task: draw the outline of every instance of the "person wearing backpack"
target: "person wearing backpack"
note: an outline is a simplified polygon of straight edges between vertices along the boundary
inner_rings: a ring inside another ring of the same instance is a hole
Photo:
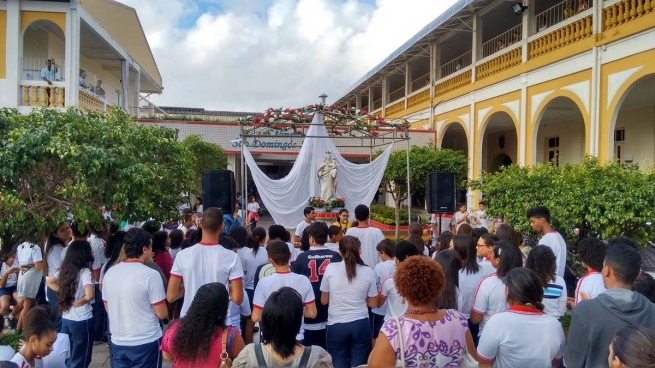
[[[293,289],[289,287],[283,287],[270,295],[264,305],[260,322],[262,343],[254,343],[247,345],[233,362],[232,368],[248,368],[252,367],[267,368],[305,368],[309,367],[322,368],[332,367],[332,360],[327,351],[318,346],[303,346],[297,341],[296,337],[300,330],[303,318],[303,303],[299,294]]]

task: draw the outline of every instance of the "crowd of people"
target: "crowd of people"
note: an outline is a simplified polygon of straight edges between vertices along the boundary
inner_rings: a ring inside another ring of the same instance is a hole
[[[24,338],[19,352],[0,346],[0,361],[11,361],[19,367],[89,367],[94,344],[109,344],[111,367],[161,367],[164,359],[172,362],[174,367],[548,367],[655,367],[655,280],[642,271],[638,245],[628,238],[584,238],[578,246],[580,263],[589,271],[578,281],[573,295],[564,280],[568,242],[550,225],[550,211],[544,207],[530,208],[525,219],[541,237],[532,247],[503,219],[486,220],[483,202],[477,212],[470,214],[463,205],[453,217],[452,228],[437,235],[434,243],[424,241],[424,227],[418,223],[410,224],[407,238],[397,242],[387,239],[379,229],[371,226],[368,206],[356,206],[352,223],[348,211],[343,209],[334,225],[315,220],[314,208],[304,208],[304,218],[291,233],[278,224],[265,228],[234,222],[236,214],[224,214],[217,208],[204,208],[198,221],[195,210],[185,210],[177,229],[168,230],[154,220],[124,231],[115,225],[97,231],[81,224],[62,222],[49,236],[44,248],[28,242],[19,244],[1,260],[0,308],[10,328],[21,332]],[[566,339],[561,320],[571,313],[570,328]]]

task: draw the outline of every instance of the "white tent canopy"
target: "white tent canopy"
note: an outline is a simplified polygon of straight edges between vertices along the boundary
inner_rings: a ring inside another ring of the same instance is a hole
[[[337,162],[336,189],[335,197],[344,198],[346,203],[346,207],[352,215],[356,206],[360,204],[370,205],[378,189],[388,162],[392,149],[393,143],[378,157],[373,161],[367,164],[354,164],[342,157],[337,147],[329,135],[321,114],[316,113],[304,140],[293,167],[287,176],[278,180],[270,179],[257,165],[251,153],[245,144],[241,144],[244,159],[249,168],[262,202],[273,218],[276,224],[282,225],[288,228],[295,228],[303,219],[303,208],[308,206],[309,197],[320,197],[320,186],[317,175],[318,168],[324,159],[326,151],[330,151]]]

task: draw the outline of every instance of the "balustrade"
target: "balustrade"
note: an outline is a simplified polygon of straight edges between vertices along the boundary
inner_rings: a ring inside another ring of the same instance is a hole
[[[435,95],[442,95],[449,92],[456,90],[464,86],[468,85],[472,83],[472,70],[468,70],[460,74],[459,74],[443,82],[435,84]]]
[[[34,82],[24,81],[21,83],[22,97],[22,106],[32,107],[36,108],[41,107],[55,107],[62,108],[64,107],[65,89],[63,83],[54,83],[50,86],[45,82]]]
[[[603,31],[607,31],[649,14],[655,11],[655,0],[622,0],[603,9]]]
[[[536,58],[563,47],[573,44],[589,37],[593,34],[592,23],[592,17],[591,15],[577,20],[532,41],[528,45],[528,59],[530,60]]]

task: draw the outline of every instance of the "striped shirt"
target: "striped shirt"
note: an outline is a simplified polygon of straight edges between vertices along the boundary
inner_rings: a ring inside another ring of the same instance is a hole
[[[559,276],[556,276],[556,280],[549,283],[545,289],[544,287],[544,296],[543,303],[545,308],[543,312],[556,318],[559,318],[566,313],[567,291],[565,282],[563,278]]]

